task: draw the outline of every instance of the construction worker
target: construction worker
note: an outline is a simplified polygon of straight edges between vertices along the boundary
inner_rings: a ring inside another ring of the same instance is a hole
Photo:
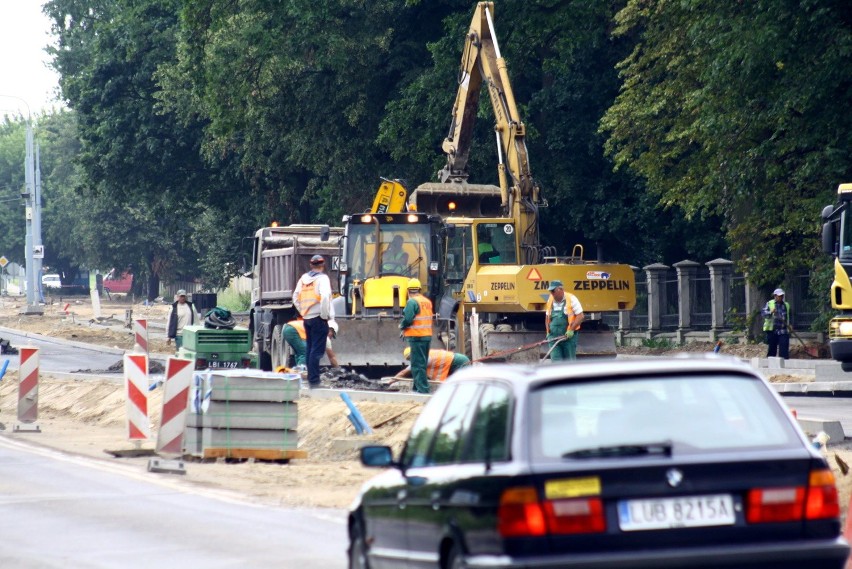
[[[176,351],[182,347],[182,333],[185,326],[194,324],[196,320],[196,311],[193,303],[187,300],[187,293],[183,288],[177,291],[175,302],[172,304],[167,331],[167,345],[170,345],[174,339]]]
[[[426,372],[427,376],[430,381],[445,381],[449,375],[461,368],[470,365],[470,359],[463,354],[441,349],[430,349],[428,353],[427,368]],[[411,377],[411,367],[409,366],[395,375],[394,378],[406,378]],[[406,360],[410,359],[411,348],[407,347],[403,350],[403,355]]]
[[[333,308],[331,304],[332,287],[329,278],[324,272],[324,258],[320,255],[314,255],[310,261],[310,270],[301,276],[293,292],[294,305],[304,320],[306,336],[306,362],[308,374],[308,384],[311,389],[320,387],[320,371],[319,362],[325,352],[329,331],[328,321],[334,318]]]
[[[431,301],[421,294],[421,283],[417,278],[411,278],[407,285],[409,297],[403,311],[403,318],[400,324],[401,334],[407,341],[410,349],[411,372],[413,377],[413,386],[415,393],[430,393],[426,370],[432,334],[432,326],[433,310]]]
[[[303,319],[295,319],[285,324],[282,330],[282,335],[284,340],[290,347],[294,353],[295,366],[306,366],[306,333]],[[289,362],[284,362],[285,366]]]
[[[400,235],[395,235],[386,250],[382,254],[382,273],[393,273],[404,274],[408,267],[408,253],[403,250],[403,237]]]
[[[577,333],[584,318],[582,306],[576,296],[565,292],[563,284],[560,280],[553,280],[549,287],[551,294],[546,305],[546,324],[547,336],[551,349],[550,356],[553,361],[576,360]]]
[[[295,366],[305,366],[306,362],[306,335],[304,323],[303,319],[295,319],[285,324],[282,330],[282,336],[287,343],[294,352]],[[338,326],[335,320],[330,320],[328,338],[326,344],[326,355],[333,367],[338,367],[336,357],[332,349],[331,339],[336,336],[338,330]]]
[[[792,332],[790,303],[785,300],[785,293],[783,289],[778,288],[773,291],[773,299],[769,300],[762,310],[764,321],[763,329],[766,334],[768,349],[767,357],[779,356],[784,359],[788,359],[789,355],[790,330]]]

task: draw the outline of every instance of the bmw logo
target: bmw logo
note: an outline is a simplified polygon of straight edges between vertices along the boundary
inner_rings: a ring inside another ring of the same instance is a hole
[[[666,479],[669,485],[673,488],[675,488],[679,486],[683,479],[683,473],[679,470],[675,468],[670,468],[666,473]]]

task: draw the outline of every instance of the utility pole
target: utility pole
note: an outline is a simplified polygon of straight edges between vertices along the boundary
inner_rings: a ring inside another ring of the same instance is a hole
[[[28,116],[26,135],[25,184],[25,189],[22,195],[25,202],[26,233],[25,250],[27,281],[27,305],[21,310],[21,314],[43,314],[43,310],[40,304],[40,282],[38,282],[38,271],[35,266],[34,257],[36,243],[41,244],[40,227],[35,220],[40,215],[36,213],[39,203],[35,178],[32,123]],[[39,228],[39,233],[36,237],[36,228]]]
[[[27,108],[25,175],[25,187],[21,194],[25,207],[26,232],[25,245],[25,257],[27,280],[27,305],[21,310],[21,314],[43,314],[40,278],[42,260],[44,255],[41,237],[41,186],[40,169],[35,165],[38,158],[38,147],[34,150],[32,116],[30,108],[26,100],[12,95],[0,95],[0,97],[6,97],[16,99],[22,102]]]

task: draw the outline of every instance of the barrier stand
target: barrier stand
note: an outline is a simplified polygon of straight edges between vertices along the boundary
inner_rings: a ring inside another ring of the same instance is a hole
[[[183,446],[187,420],[190,387],[193,377],[194,368],[192,360],[170,357],[167,361],[163,395],[161,420],[157,435],[156,452],[161,458],[153,458],[148,461],[148,472],[165,472],[181,474],[186,474],[184,462],[180,459],[183,454]]]
[[[14,428],[14,432],[41,432],[39,427],[36,423],[38,416],[39,353],[39,349],[34,347],[22,347],[19,351],[20,362],[19,369],[18,401],[17,416],[19,422]]]
[[[150,439],[150,426],[147,407],[148,367],[148,356],[144,354],[124,354],[124,374],[126,393],[126,402],[128,439],[135,443],[137,449],[141,447],[141,442]]]
[[[135,339],[134,351],[137,352],[147,354],[149,353],[148,333],[147,320],[145,319],[137,319],[133,321],[133,328]]]

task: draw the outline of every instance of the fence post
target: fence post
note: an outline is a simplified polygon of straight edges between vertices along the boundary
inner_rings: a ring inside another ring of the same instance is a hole
[[[655,263],[642,268],[647,274],[648,292],[648,337],[650,338],[652,333],[660,332],[661,327],[661,319],[663,304],[663,296],[662,283],[670,266],[660,263]]]
[[[694,278],[700,263],[689,260],[684,260],[673,265],[677,272],[678,286],[678,324],[677,335],[678,343],[683,344],[685,340],[684,334],[691,330],[692,324],[691,318],[693,294],[691,294]]]
[[[725,329],[725,314],[728,308],[730,287],[730,282],[733,272],[733,262],[729,260],[720,258],[704,263],[709,267],[711,284],[711,302],[712,306],[711,321],[711,332],[715,338],[715,332]]]
[[[747,319],[753,317],[750,321],[751,325],[747,332],[749,336],[748,340],[755,339],[761,339],[762,323],[762,318],[759,317],[759,312],[763,305],[763,301],[760,291],[751,281],[748,274],[745,274],[745,309]]]

